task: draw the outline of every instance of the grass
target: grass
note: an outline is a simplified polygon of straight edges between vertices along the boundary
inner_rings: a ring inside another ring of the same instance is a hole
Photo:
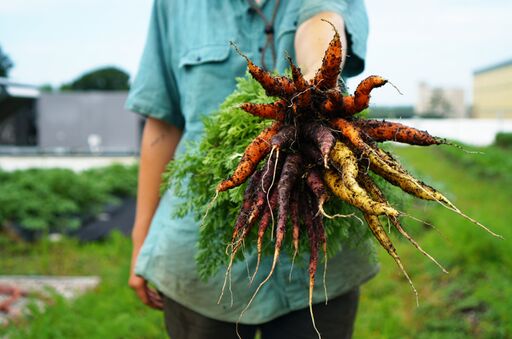
[[[452,147],[444,147],[437,149],[447,161],[454,162],[462,166],[466,167],[467,170],[480,177],[484,177],[490,179],[496,179],[505,180],[512,184],[512,157],[510,156],[512,153],[512,148],[496,147],[484,147],[464,146],[464,153],[459,149]]]
[[[475,161],[471,168],[471,162],[454,162],[440,149],[408,147],[393,149],[407,167],[414,166],[415,170],[425,181],[436,183],[459,208],[505,237],[506,241],[497,239],[463,218],[435,203],[413,203],[407,208],[407,212],[436,226],[438,232],[415,221],[405,219],[404,223],[422,247],[444,264],[451,273],[445,274],[408,243],[395,237],[397,248],[420,294],[420,307],[416,307],[412,291],[388,255],[381,250],[382,273],[364,287],[356,329],[355,337],[402,338],[505,338],[512,335],[512,320],[511,316],[512,302],[512,270],[512,260],[509,254],[510,248],[512,211],[509,207],[512,197],[512,191],[506,187],[501,179],[478,175],[481,160]],[[499,163],[494,163],[493,167],[499,167]],[[483,155],[464,155],[478,157]]]
[[[5,238],[0,238],[0,274],[87,275],[100,275],[102,280],[98,288],[72,301],[68,301],[54,296],[53,304],[43,313],[36,311],[33,315],[6,328],[0,328],[0,338],[4,335],[11,339],[46,338],[50,339],[69,338],[161,338],[166,337],[161,313],[150,309],[141,304],[127,285],[131,247],[130,240],[119,234],[115,234],[105,242],[86,244],[80,244],[70,239],[57,243],[42,241],[35,244],[9,244]]]
[[[479,158],[487,156],[462,153],[466,161],[458,161],[439,148],[425,148],[409,147],[393,149],[408,169],[414,167],[414,172],[443,191],[462,210],[504,236],[506,240],[496,239],[472,223],[434,203],[411,202],[405,209],[408,213],[437,226],[437,231],[411,219],[404,219],[403,223],[424,249],[437,258],[451,273],[445,274],[407,242],[394,235],[398,251],[419,292],[420,306],[416,307],[414,294],[394,263],[384,251],[379,252],[382,265],[381,273],[363,287],[354,338],[507,338],[512,336],[512,258],[510,249],[512,210],[509,206],[512,201],[512,190],[508,189],[506,175],[482,175],[479,169],[481,160],[470,161],[472,157]],[[0,274],[101,275],[102,283],[96,290],[80,297],[73,302],[58,299],[42,314],[37,313],[28,319],[0,331],[0,338],[5,333],[11,338],[160,338],[165,337],[161,313],[149,309],[138,302],[133,293],[126,285],[131,247],[129,240],[119,235],[115,235],[105,242],[83,245],[70,240],[59,243],[40,242],[34,245],[8,243],[0,237]],[[493,166],[501,169],[500,160],[505,164],[507,160],[496,156]],[[485,154],[496,151],[490,148]]]

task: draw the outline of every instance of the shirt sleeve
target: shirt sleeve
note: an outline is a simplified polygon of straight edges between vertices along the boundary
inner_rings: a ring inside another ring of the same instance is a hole
[[[129,92],[125,107],[129,110],[147,117],[151,117],[165,121],[176,126],[182,130],[184,127],[184,119],[180,109],[180,103],[177,86],[171,65],[170,41],[168,38],[168,24],[166,11],[159,0],[155,0],[152,10],[149,29],[145,46],[137,74]]]
[[[343,76],[349,77],[354,76],[360,73],[364,70],[368,35],[369,30],[368,25],[368,19],[364,0],[304,0],[299,12],[298,25],[317,14],[325,11],[338,13],[343,17],[348,40],[347,57],[343,72]]]

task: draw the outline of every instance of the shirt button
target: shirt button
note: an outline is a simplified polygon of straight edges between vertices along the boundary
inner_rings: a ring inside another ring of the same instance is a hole
[[[197,62],[201,61],[201,57],[199,55],[196,59],[196,61],[199,61]]]
[[[263,52],[263,47],[258,47],[258,50],[260,53]]]

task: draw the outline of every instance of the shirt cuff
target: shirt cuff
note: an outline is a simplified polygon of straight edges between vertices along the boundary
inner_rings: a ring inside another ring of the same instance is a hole
[[[135,99],[128,98],[125,104],[125,108],[130,111],[138,114],[144,117],[149,117],[164,121],[179,128],[180,129],[184,129],[185,125],[183,118],[181,116],[170,114],[169,111],[152,103],[150,103],[140,99],[135,100]]]

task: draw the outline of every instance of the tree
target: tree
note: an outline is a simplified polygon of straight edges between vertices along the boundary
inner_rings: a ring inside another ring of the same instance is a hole
[[[54,91],[54,89],[52,85],[48,83],[40,85],[38,89],[42,92],[45,92],[50,93]]]
[[[0,45],[0,77],[8,77],[9,70],[14,66],[13,62],[12,61],[9,57],[9,56],[5,54]]]
[[[75,80],[68,84],[61,86],[61,90],[75,90],[79,91],[96,90],[104,91],[129,90],[129,74],[119,68],[113,67],[105,67],[85,73]]]
[[[452,113],[452,107],[449,101],[445,97],[441,89],[433,89],[432,95],[430,99],[428,113],[423,116],[425,117],[436,118],[446,117]]]

